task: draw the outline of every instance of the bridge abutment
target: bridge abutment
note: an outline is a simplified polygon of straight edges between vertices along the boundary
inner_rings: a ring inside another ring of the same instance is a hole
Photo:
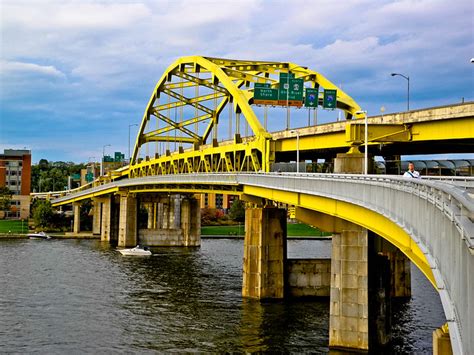
[[[287,214],[285,209],[273,208],[258,208],[246,208],[243,268],[243,277],[242,296],[246,297],[259,299],[272,298],[283,298],[285,295],[285,273],[286,251],[286,220]]]

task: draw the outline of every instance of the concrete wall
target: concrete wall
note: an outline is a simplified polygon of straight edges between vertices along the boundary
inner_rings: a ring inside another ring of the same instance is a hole
[[[289,295],[295,297],[315,296],[324,297],[330,297],[331,259],[288,259],[286,264],[287,280],[287,290]]]
[[[188,233],[186,236],[182,229],[140,229],[138,233],[138,244],[142,244],[148,246],[200,246],[200,240],[201,242],[200,234],[194,233]]]

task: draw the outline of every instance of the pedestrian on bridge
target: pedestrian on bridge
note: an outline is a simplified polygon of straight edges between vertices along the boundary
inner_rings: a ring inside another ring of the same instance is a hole
[[[405,172],[403,176],[405,178],[421,178],[420,174],[419,172],[415,170],[414,164],[413,162],[409,162],[408,167],[408,171]]]

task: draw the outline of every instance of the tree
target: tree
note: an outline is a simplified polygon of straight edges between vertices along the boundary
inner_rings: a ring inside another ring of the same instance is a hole
[[[5,212],[10,211],[11,203],[12,192],[9,188],[5,187],[0,187],[0,211],[4,211]]]
[[[50,202],[46,200],[40,200],[42,201],[37,201],[33,212],[33,216],[35,224],[38,227],[50,227],[54,217],[54,212]]]
[[[233,202],[231,207],[229,211],[230,218],[235,221],[240,222],[244,222],[245,220],[245,208],[244,204],[241,200],[237,199],[236,198]]]

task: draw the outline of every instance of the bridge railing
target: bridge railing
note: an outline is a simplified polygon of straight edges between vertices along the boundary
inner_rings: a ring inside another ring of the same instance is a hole
[[[409,179],[398,176],[365,175],[313,174],[244,174],[237,176],[237,180],[241,184],[321,196],[361,206],[385,216],[406,231],[424,254],[432,270],[448,323],[454,353],[465,354],[474,353],[474,320],[469,304],[474,298],[474,283],[471,276],[474,271],[474,205],[472,192],[463,188],[442,180],[434,181],[426,179]],[[466,182],[471,184],[474,178],[467,178]]]

